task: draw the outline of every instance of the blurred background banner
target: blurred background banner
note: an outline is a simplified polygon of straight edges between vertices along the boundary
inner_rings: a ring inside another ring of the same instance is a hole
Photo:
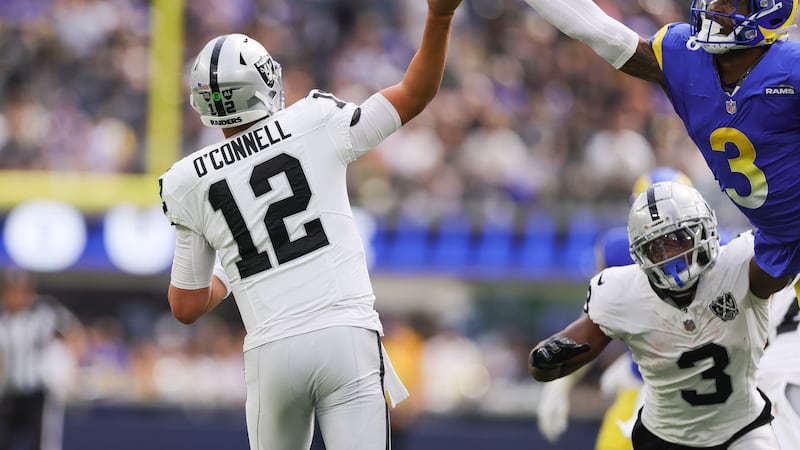
[[[629,187],[638,175],[658,165],[669,165],[689,174],[716,204],[722,221],[730,217],[742,222],[723,198],[659,89],[618,75],[581,44],[563,38],[521,3],[475,1],[459,15],[444,86],[429,110],[350,168],[350,194],[364,214],[365,237],[372,244],[376,272],[437,273],[467,278],[582,279],[594,270],[591,243],[602,230],[624,223]],[[134,274],[165,272],[169,263],[119,263],[120,221],[109,217],[120,204],[142,210],[126,212],[143,227],[139,238],[158,227],[149,209],[158,203],[157,178],[176,160],[213,141],[213,131],[202,127],[189,108],[184,77],[190,56],[212,35],[234,31],[246,32],[261,40],[284,67],[288,103],[303,97],[312,86],[320,86],[347,100],[361,102],[372,92],[397,81],[416,43],[425,5],[409,1],[238,1],[224,7],[208,0],[6,1],[0,14],[2,84],[0,102],[0,206],[5,260],[28,267],[33,258],[19,259],[28,249],[23,238],[5,235],[28,228],[49,236],[60,227],[30,224],[38,215],[13,210],[31,201],[50,200],[50,206],[27,207],[47,216],[74,206],[83,216],[83,225],[61,230],[60,242],[73,240],[79,257],[28,268],[36,270],[117,271]],[[665,18],[682,18],[683,8],[666,0],[617,10],[646,36]],[[157,230],[153,247],[164,245]]]
[[[186,79],[192,56],[214,35],[241,31],[259,40],[282,65],[287,105],[303,97],[315,86],[357,103],[399,79],[419,39],[427,3],[415,0],[2,0],[0,20],[0,266],[27,269],[40,292],[57,298],[83,322],[86,334],[74,348],[77,373],[69,397],[64,433],[64,449],[123,448],[129,438],[151,439],[146,448],[223,448],[244,448],[241,323],[234,305],[228,301],[198,326],[187,328],[171,318],[166,300],[174,232],[161,213],[157,179],[173,162],[218,139],[218,130],[204,128],[189,105]],[[596,270],[594,243],[605,230],[625,224],[633,180],[656,166],[670,166],[687,173],[716,210],[721,224],[734,234],[748,225],[723,195],[659,88],[618,74],[587,47],[561,35],[518,0],[467,0],[457,15],[445,78],[439,95],[422,115],[349,167],[349,191],[368,248],[378,307],[386,327],[386,346],[413,396],[392,414],[398,449],[589,448],[607,400],[597,390],[597,374],[623,350],[611,348],[572,394],[583,406],[573,409],[574,431],[557,444],[544,444],[534,427],[539,386],[526,372],[527,350],[538,340],[562,328],[580,313],[588,277]],[[686,19],[688,4],[674,0],[621,2],[605,1],[602,8],[647,37],[661,24]]]

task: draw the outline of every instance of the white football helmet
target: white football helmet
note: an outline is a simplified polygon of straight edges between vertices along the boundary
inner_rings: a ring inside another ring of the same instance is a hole
[[[691,37],[687,43],[688,49],[695,50],[701,47],[710,53],[717,54],[725,53],[730,50],[747,48],[755,46],[770,44],[779,39],[787,37],[788,31],[794,28],[793,24],[798,6],[798,0],[693,0],[690,10]],[[730,3],[730,12],[713,11],[709,9],[714,3],[724,2]],[[728,20],[734,25],[731,32],[725,35],[721,34],[722,26],[718,19]],[[740,2],[749,2],[749,15],[745,16],[738,12]]]
[[[198,55],[191,71],[190,80],[190,104],[200,114],[202,123],[208,127],[225,128],[246,124],[271,115],[284,108],[284,93],[282,82],[281,66],[274,60],[262,45],[253,39],[243,34],[230,34],[217,37],[208,42]]]
[[[650,185],[664,181],[674,181],[689,186],[693,186],[691,179],[683,172],[674,168],[666,166],[659,166],[640,176],[634,183],[630,199],[631,205],[641,192],[644,192]]]
[[[719,251],[719,241],[715,214],[703,197],[695,188],[677,182],[667,181],[653,184],[638,196],[631,207],[628,223],[628,234],[632,256],[654,285],[659,288],[674,291],[681,291],[692,287],[703,272],[713,266]]]

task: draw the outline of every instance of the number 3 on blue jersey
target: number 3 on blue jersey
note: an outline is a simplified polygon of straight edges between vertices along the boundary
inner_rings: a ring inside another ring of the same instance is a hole
[[[735,173],[740,173],[746,177],[750,186],[750,194],[745,196],[739,195],[734,188],[726,188],[725,191],[731,200],[743,207],[751,209],[759,208],[766,201],[769,190],[764,172],[755,165],[756,151],[750,139],[739,130],[732,128],[717,128],[710,136],[711,147],[714,151],[725,152],[725,146],[730,143],[738,148],[739,156],[728,159],[730,170]]]

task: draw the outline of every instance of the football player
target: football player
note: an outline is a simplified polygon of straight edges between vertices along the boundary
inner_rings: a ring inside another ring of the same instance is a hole
[[[313,90],[303,99],[285,108],[281,68],[262,45],[244,34],[216,36],[201,50],[192,67],[190,77],[190,101],[205,126],[220,128],[225,139],[190,154],[173,165],[159,180],[164,212],[176,229],[176,243],[168,299],[174,317],[188,325],[210,311],[232,292],[245,327],[244,356],[247,391],[246,418],[250,449],[297,450],[309,449],[316,417],[327,450],[384,449],[389,447],[389,414],[384,390],[394,404],[408,395],[388,359],[381,343],[382,325],[373,307],[375,298],[368,274],[364,249],[348,199],[345,180],[347,166],[420,113],[435,96],[442,80],[453,15],[462,0],[428,0],[428,11],[421,43],[400,82],[375,94],[358,106],[319,90]]]
[[[787,288],[773,295],[770,306],[770,333],[767,347],[759,364],[758,375],[758,385],[772,401],[774,418],[773,425],[781,450],[792,450],[800,448],[800,352],[800,310],[794,290]]]
[[[613,338],[627,344],[643,378],[646,394],[632,433],[633,448],[637,450],[658,449],[725,448],[737,450],[764,450],[776,448],[775,434],[771,426],[771,403],[756,387],[756,368],[767,340],[769,315],[769,298],[776,290],[774,285],[754,276],[752,266],[754,239],[752,232],[744,233],[720,248],[715,213],[695,188],[674,182],[662,182],[650,186],[636,198],[630,210],[628,222],[630,249],[636,264],[604,269],[592,278],[582,316],[559,333],[539,343],[530,353],[529,372],[538,381],[549,381],[568,375],[597,357]]]
[[[631,448],[630,433],[636,418],[636,411],[641,402],[640,393],[642,382],[638,368],[631,358],[630,353],[626,352],[618,357],[603,373],[600,384],[602,393],[616,398],[603,417],[594,450],[622,450]],[[555,442],[567,428],[569,411],[569,392],[585,372],[585,368],[551,382],[543,386],[540,400],[537,406],[537,425],[543,436],[551,442]],[[598,269],[633,264],[626,225],[608,229],[598,240],[596,246],[596,257]],[[690,178],[683,172],[670,167],[662,166],[654,169],[638,178],[634,184],[631,196],[631,202],[648,187],[656,182],[673,181],[692,186]]]
[[[785,39],[793,25],[799,0],[693,0],[690,11],[690,23],[668,23],[649,39],[644,39],[631,29],[609,16],[591,0],[526,0],[541,16],[567,35],[585,43],[615,68],[635,77],[660,85],[724,191],[755,227],[754,276],[779,289],[800,272],[800,227],[795,226],[800,216],[800,172],[800,152],[795,150],[800,140],[800,97],[795,90],[800,86],[800,71],[794,69],[800,62],[800,45]]]

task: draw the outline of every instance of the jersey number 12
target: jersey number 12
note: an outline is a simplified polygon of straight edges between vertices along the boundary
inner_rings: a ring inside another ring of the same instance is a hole
[[[318,217],[303,224],[306,235],[295,240],[290,240],[284,219],[307,209],[311,196],[311,191],[306,177],[298,159],[283,153],[253,167],[249,182],[253,194],[258,197],[270,192],[272,188],[268,179],[281,173],[285,174],[292,192],[292,196],[276,201],[268,206],[263,220],[270,238],[279,265],[293,260],[330,244]],[[214,210],[221,212],[229,228],[238,247],[241,258],[236,264],[242,279],[272,268],[267,251],[259,252],[226,180],[222,179],[210,185],[208,198]]]

